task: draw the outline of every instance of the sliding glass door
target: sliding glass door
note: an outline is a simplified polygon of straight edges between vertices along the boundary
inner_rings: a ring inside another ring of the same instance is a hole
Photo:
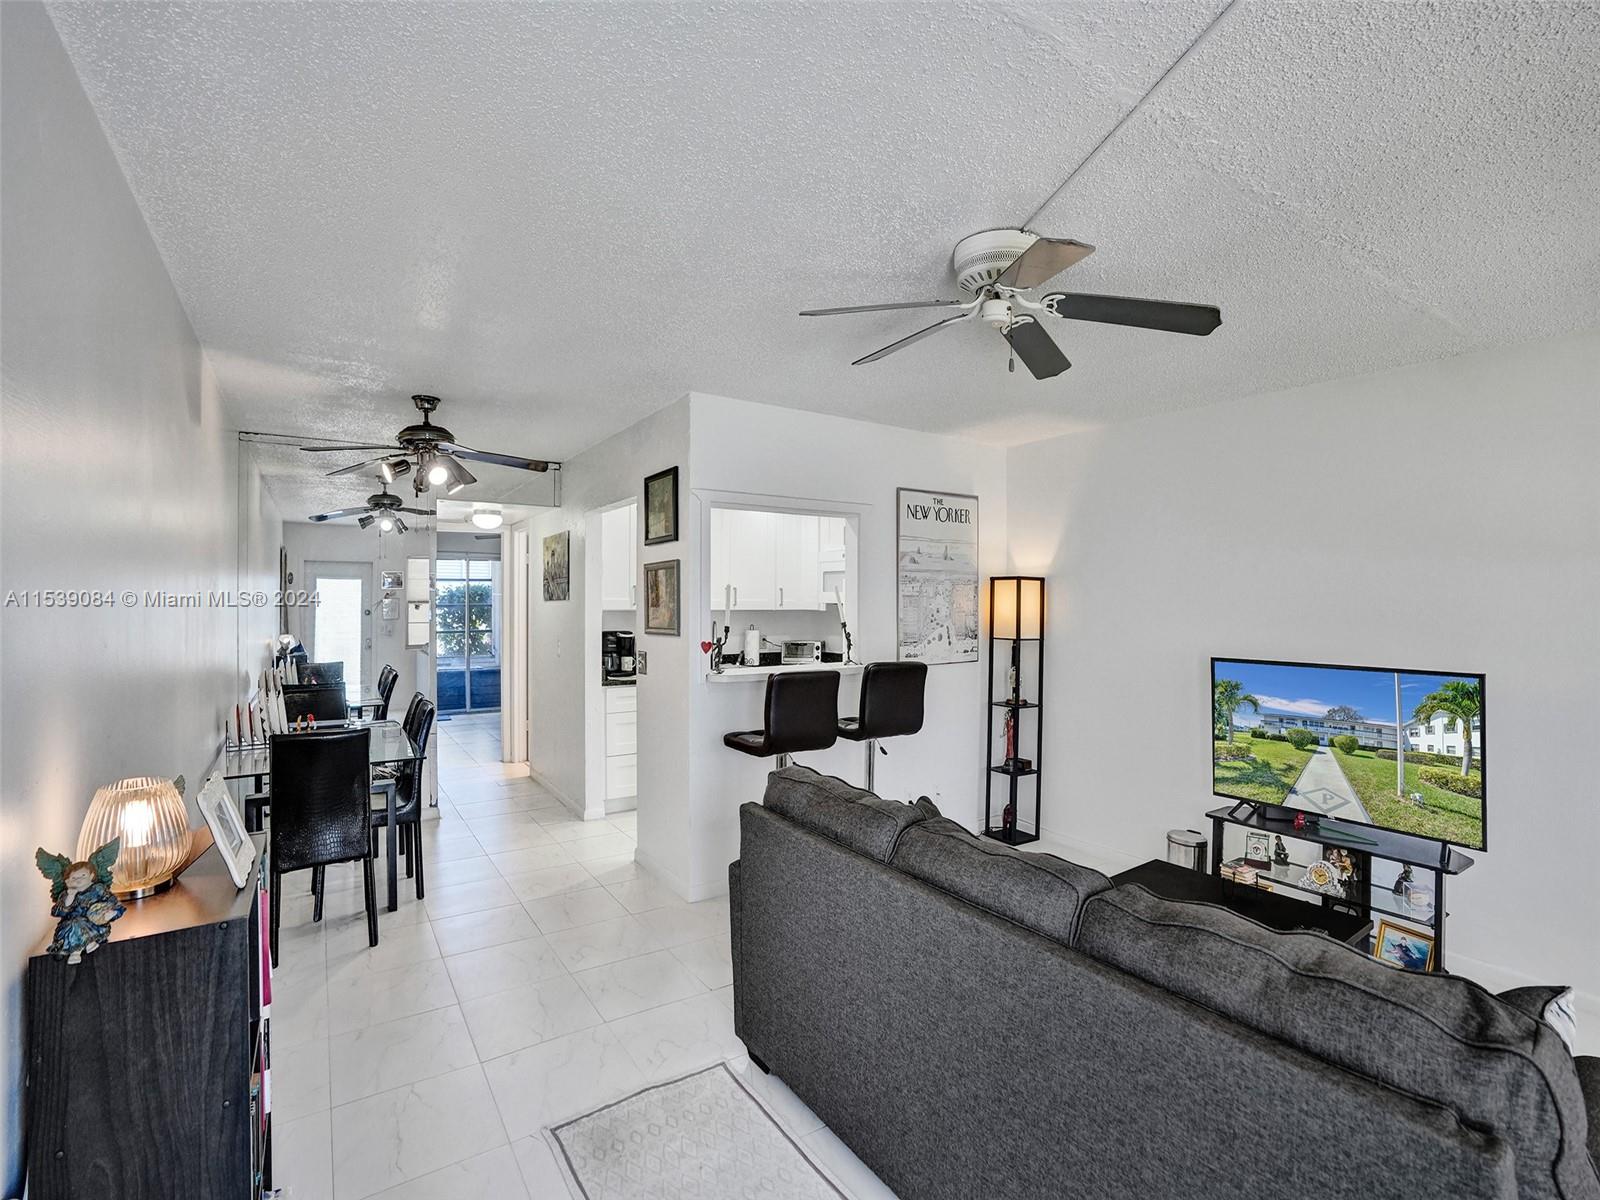
[[[500,562],[496,559],[440,554],[437,559],[436,654],[438,705],[441,712],[496,710],[500,705],[500,673],[499,652],[501,636]]]

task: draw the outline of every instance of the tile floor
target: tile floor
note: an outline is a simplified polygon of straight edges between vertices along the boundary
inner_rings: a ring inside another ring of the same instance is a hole
[[[893,1197],[781,1083],[750,1067],[732,1027],[727,899],[688,905],[633,863],[634,814],[584,823],[513,765],[498,763],[498,713],[452,719],[437,727],[441,802],[426,826],[426,901],[402,881],[400,909],[381,916],[379,947],[367,947],[358,871],[330,868],[324,921],[312,924],[308,875],[287,881],[273,1006],[275,1181],[289,1200],[566,1200],[567,1193],[540,1132],[543,1126],[719,1059],[730,1059],[859,1200]]]

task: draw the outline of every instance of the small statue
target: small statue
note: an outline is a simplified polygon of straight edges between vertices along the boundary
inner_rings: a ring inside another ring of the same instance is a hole
[[[1289,866],[1291,860],[1281,835],[1275,835],[1272,855],[1274,864],[1278,866]]]
[[[1015,804],[1009,801],[1003,810],[1002,819],[1002,832],[1009,837],[1013,834],[1015,827]]]
[[[1404,865],[1402,870],[1392,889],[1393,894],[1397,896],[1405,896],[1411,889],[1413,882],[1413,869],[1411,865]]]
[[[36,850],[36,864],[42,875],[51,882],[52,915],[59,919],[48,953],[73,965],[79,964],[86,953],[91,953],[107,940],[112,923],[127,911],[111,891],[114,864],[120,852],[120,836],[102,846],[82,862],[72,862],[66,856],[50,854],[41,847]]]

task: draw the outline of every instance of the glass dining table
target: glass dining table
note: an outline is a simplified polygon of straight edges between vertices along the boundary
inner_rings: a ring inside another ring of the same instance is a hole
[[[367,728],[370,732],[369,762],[372,767],[393,766],[417,758],[417,747],[398,722],[387,720],[379,722],[348,721],[344,722],[319,722],[317,730]],[[224,750],[221,770],[227,781],[253,780],[253,792],[260,793],[270,778],[271,764],[270,744],[258,743],[254,745],[231,746]],[[394,787],[382,788],[387,808],[386,835],[386,853],[388,868],[387,901],[388,911],[394,911],[398,908],[396,791]],[[293,732],[278,736],[294,737]]]

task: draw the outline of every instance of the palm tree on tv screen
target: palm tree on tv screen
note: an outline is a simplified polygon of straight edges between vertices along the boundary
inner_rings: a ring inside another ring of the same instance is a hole
[[[1473,754],[1472,721],[1481,715],[1482,694],[1480,684],[1459,680],[1450,680],[1421,700],[1413,713],[1412,722],[1419,724],[1429,723],[1437,715],[1442,714],[1453,717],[1459,722],[1463,737],[1461,776],[1468,776]]]
[[[1259,714],[1260,704],[1256,697],[1243,691],[1243,684],[1236,680],[1217,680],[1214,684],[1214,721],[1219,737],[1225,741],[1232,741],[1234,712],[1246,705]]]

